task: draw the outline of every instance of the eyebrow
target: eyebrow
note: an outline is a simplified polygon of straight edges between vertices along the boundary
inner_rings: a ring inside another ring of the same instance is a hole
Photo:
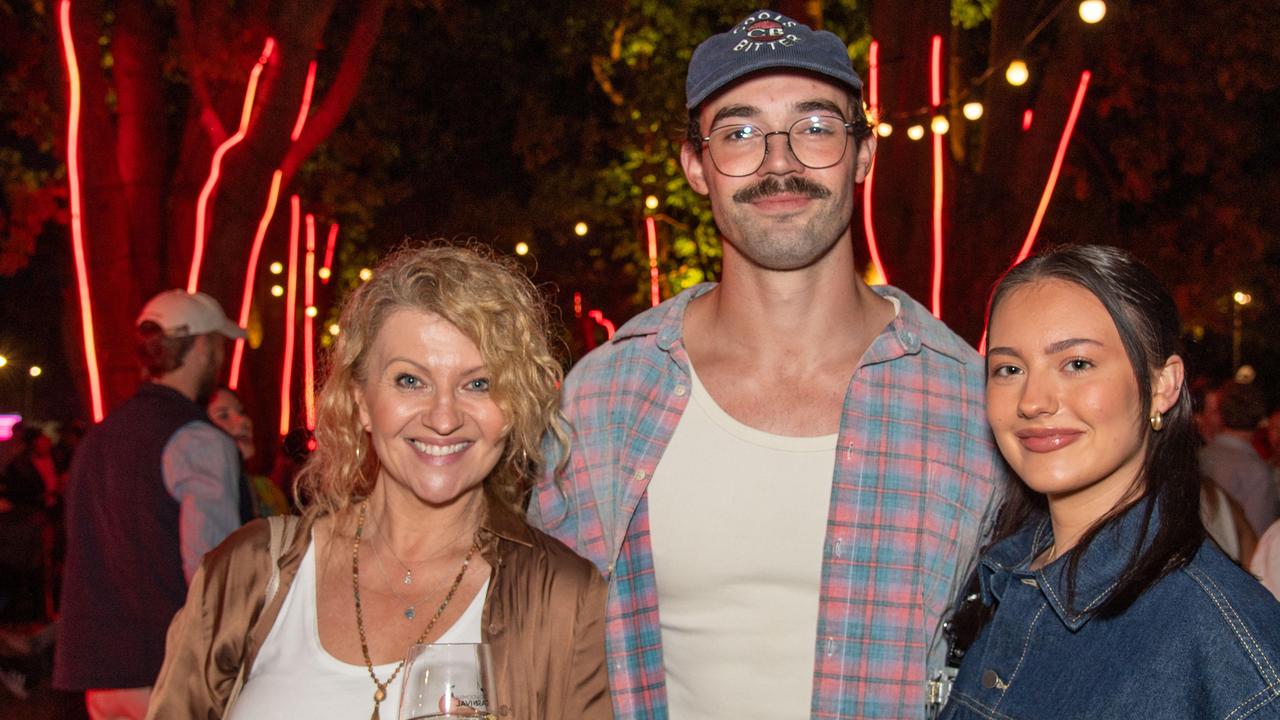
[[[1088,338],[1069,338],[1052,343],[1044,348],[1043,352],[1047,355],[1056,354],[1079,345],[1094,345],[1100,347],[1104,346],[1101,342]],[[1011,347],[1000,346],[988,348],[987,355],[1006,355],[1018,358],[1022,358],[1021,354]]]
[[[1055,354],[1076,346],[1086,344],[1102,347],[1102,342],[1088,338],[1068,338],[1051,344],[1045,347],[1044,354]]]
[[[791,107],[795,113],[810,114],[817,112],[829,113],[844,119],[844,114],[841,108],[834,102],[824,99],[811,99],[797,102]],[[720,108],[712,119],[711,124],[713,128],[721,121],[728,118],[752,118],[762,113],[761,108],[752,105],[734,104]]]
[[[400,362],[411,365],[425,373],[430,373],[430,368],[410,358],[402,356],[395,356],[389,359],[383,369],[389,368],[396,363]],[[484,363],[463,370],[459,373],[465,376],[480,373],[488,373],[488,368]]]
[[[711,124],[713,127],[722,120],[728,118],[749,118],[758,115],[761,111],[757,106],[740,105],[728,105],[719,109],[713,118]]]
[[[837,105],[829,100],[819,99],[815,99],[797,103],[794,107],[797,112],[807,113],[822,112],[827,112],[843,119],[844,115],[842,109]]]

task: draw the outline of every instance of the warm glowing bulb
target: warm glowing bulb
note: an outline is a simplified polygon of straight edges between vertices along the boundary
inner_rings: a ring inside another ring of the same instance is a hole
[[[906,132],[909,138],[914,141],[918,141],[924,137],[925,131],[922,125],[917,124],[909,127]]]
[[[30,376],[34,378],[39,377],[42,373],[42,368],[37,365],[30,367],[29,372]]]
[[[273,296],[277,298],[283,296],[284,292],[284,288],[280,285],[272,285],[270,291]]]
[[[1008,83],[1014,86],[1022,86],[1029,80],[1029,70],[1025,62],[1020,59],[1016,59],[1011,62],[1006,70],[1005,76]]]
[[[524,256],[528,254],[530,248],[527,243],[522,241],[516,244],[515,249],[515,253],[520,256]]]
[[[580,221],[574,225],[574,231],[577,236],[585,236],[588,232],[589,229],[587,223]]]
[[[948,119],[942,115],[937,115],[932,118],[930,128],[933,133],[939,135],[943,135],[947,133],[950,127]]]
[[[330,268],[325,267],[321,267],[317,272],[318,277],[323,280],[328,280],[331,276],[331,272]]]
[[[655,195],[648,195],[645,200],[645,207],[650,210],[654,210],[657,209],[660,203],[659,198]]]
[[[8,364],[8,360],[6,356],[0,355],[0,367],[4,367]]]
[[[879,136],[883,137],[887,137],[891,135],[894,129],[892,125],[886,122],[881,122],[876,125],[876,131]]]
[[[359,271],[358,276],[360,280],[366,282],[370,280],[373,276],[373,271],[368,268],[363,268]]]
[[[336,336],[340,334],[340,327],[337,323],[333,323],[328,326],[328,331],[330,335]]]
[[[283,271],[283,265],[280,261],[275,261],[270,264],[269,269],[270,273],[274,275],[280,275]]]
[[[973,101],[964,104],[962,110],[963,114],[965,118],[971,121],[975,121],[981,118],[984,113],[984,107],[981,102]]]
[[[1080,4],[1078,8],[1079,15],[1084,22],[1090,24],[1095,24],[1101,21],[1105,17],[1107,10],[1106,3],[1102,0],[1084,0]]]
[[[1251,294],[1241,291],[1236,291],[1233,296],[1233,298],[1236,304],[1243,306],[1250,304],[1252,300]]]
[[[318,313],[316,306],[307,306],[304,311],[306,316],[312,318],[316,317]]]

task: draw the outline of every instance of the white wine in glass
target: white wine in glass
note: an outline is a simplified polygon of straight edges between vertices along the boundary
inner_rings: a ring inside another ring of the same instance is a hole
[[[403,672],[402,690],[398,720],[421,720],[429,718],[481,718],[487,720],[494,718],[492,690],[493,664],[489,645],[485,643],[473,644],[437,644],[414,644],[408,651]]]

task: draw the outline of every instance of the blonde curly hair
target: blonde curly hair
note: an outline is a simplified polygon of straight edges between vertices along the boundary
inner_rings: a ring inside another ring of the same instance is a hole
[[[544,462],[541,440],[548,433],[566,448],[567,424],[559,410],[558,393],[564,369],[551,351],[548,305],[521,269],[482,246],[458,247],[438,242],[424,247],[406,247],[385,258],[374,271],[372,278],[354,291],[345,301],[339,320],[341,331],[329,356],[327,376],[317,398],[316,448],[302,469],[294,492],[306,515],[336,514],[372,492],[380,464],[369,436],[360,421],[353,388],[367,379],[367,360],[380,329],[390,315],[401,308],[433,313],[454,325],[477,346],[490,374],[492,396],[505,415],[509,428],[502,457],[484,482],[487,492],[521,514],[533,474]]]

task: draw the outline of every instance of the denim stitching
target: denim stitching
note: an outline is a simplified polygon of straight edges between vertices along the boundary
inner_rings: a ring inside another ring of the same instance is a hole
[[[960,691],[953,691],[952,696],[959,702],[974,711],[990,720],[1015,720],[1012,716],[1006,715],[993,708],[987,706],[976,699]]]

